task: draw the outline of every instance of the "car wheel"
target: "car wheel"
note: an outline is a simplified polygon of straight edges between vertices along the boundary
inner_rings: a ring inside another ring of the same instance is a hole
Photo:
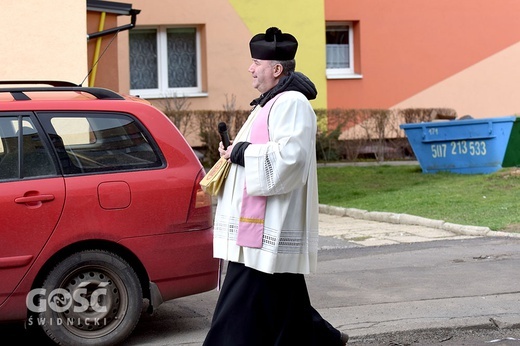
[[[38,324],[48,336],[58,344],[71,345],[75,344],[92,345],[112,345],[120,342],[130,335],[138,322],[142,310],[143,300],[140,282],[136,274],[126,261],[112,253],[99,250],[88,250],[71,255],[62,261],[51,270],[44,281],[42,293],[45,297],[46,304],[42,306],[40,298],[40,311],[38,317]]]

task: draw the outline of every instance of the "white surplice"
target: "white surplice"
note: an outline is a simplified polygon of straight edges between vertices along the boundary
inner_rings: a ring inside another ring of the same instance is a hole
[[[269,142],[265,144],[250,144],[245,151],[245,168],[233,163],[227,178],[219,194],[214,223],[214,257],[240,263],[266,273],[293,273],[308,274],[316,271],[318,240],[318,193],[316,163],[316,116],[311,105],[304,95],[295,91],[287,91],[277,99],[271,110],[268,123]],[[248,195],[268,196],[267,203],[262,248],[241,247],[236,244],[244,181],[246,181]],[[252,123],[261,107],[257,106],[248,118],[233,142],[248,141]]]

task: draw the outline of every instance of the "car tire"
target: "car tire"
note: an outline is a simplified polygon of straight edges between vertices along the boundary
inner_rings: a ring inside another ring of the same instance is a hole
[[[38,314],[38,324],[53,341],[61,345],[113,345],[121,342],[131,334],[138,322],[142,311],[143,301],[142,290],[138,276],[126,261],[116,254],[100,250],[86,250],[72,255],[59,262],[48,274],[43,284],[44,294],[46,303]]]

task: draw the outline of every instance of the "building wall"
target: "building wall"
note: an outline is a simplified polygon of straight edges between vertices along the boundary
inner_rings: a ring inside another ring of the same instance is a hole
[[[309,77],[314,83],[318,91],[318,98],[312,102],[314,108],[327,108],[327,86],[325,76],[326,61],[325,52],[325,23],[324,2],[314,0],[273,0],[255,1],[229,0],[249,30],[250,36],[259,33],[263,33],[268,27],[275,26],[286,32],[290,33],[296,37],[299,44],[296,56],[296,69]]]
[[[0,32],[4,33],[0,42],[0,80],[63,80],[80,83],[87,73],[87,64],[86,57],[87,53],[86,38],[86,1],[53,0],[51,5],[48,1],[34,0],[3,0],[0,15]]]
[[[164,25],[198,25],[203,27],[203,85],[207,96],[189,98],[190,109],[223,109],[223,105],[234,96],[236,100],[236,109],[249,109],[251,100],[258,97],[258,93],[252,86],[252,80],[248,68],[251,63],[249,48],[249,41],[253,35],[266,30],[269,26],[279,26],[283,32],[290,32],[298,38],[300,46],[297,56],[297,69],[308,75],[316,83],[319,93],[318,97],[313,106],[325,108],[326,104],[326,81],[324,77],[325,59],[324,42],[324,20],[323,3],[310,0],[287,0],[283,2],[272,0],[260,2],[229,0],[193,0],[188,2],[179,0],[133,0],[132,7],[141,11],[137,18],[137,27]],[[121,32],[119,36],[119,56],[120,92],[129,93],[128,32]],[[122,15],[118,20],[121,26],[125,19]],[[295,8],[302,9],[295,13]]]
[[[460,116],[470,114],[476,117],[499,116],[519,112],[520,108],[517,101],[520,96],[520,90],[514,88],[520,72],[516,65],[520,57],[519,53],[520,31],[516,27],[516,15],[520,10],[520,2],[513,0],[490,1],[486,0],[446,0],[428,1],[406,0],[381,1],[376,0],[325,0],[325,17],[327,21],[357,21],[358,71],[363,77],[359,79],[327,81],[328,108],[380,108],[443,107],[454,108]]]
[[[274,25],[295,35],[300,43],[297,59],[297,69],[308,75],[318,87],[318,98],[313,103],[314,108],[378,108],[445,107],[454,108],[459,115],[471,114],[475,117],[499,116],[517,113],[520,92],[516,86],[520,73],[517,63],[520,59],[520,31],[516,27],[520,4],[518,0],[443,0],[433,1],[399,0],[388,1],[372,0],[285,0],[267,0],[260,2],[233,0],[132,0],[132,6],[142,11],[137,18],[137,25],[195,24],[203,27],[204,88],[209,95],[190,99],[191,109],[222,109],[227,100],[236,97],[236,109],[248,109],[249,102],[259,94],[251,86],[251,77],[247,69],[250,63],[248,44],[251,36]],[[98,21],[87,18],[85,1],[56,0],[51,4],[36,0],[4,0],[2,4],[0,30],[5,33],[0,44],[0,79],[60,79],[81,83],[93,62],[92,48],[87,56],[86,34],[97,30]],[[362,79],[325,80],[325,21],[355,21],[356,72],[362,75]],[[124,93],[129,91],[128,31],[123,31],[105,53],[99,65],[95,83]],[[116,24],[113,17],[107,19],[106,27],[128,24],[129,16],[119,16]],[[102,51],[112,37],[102,38]]]
[[[252,82],[250,74],[247,70],[251,62],[248,45],[251,35],[247,27],[227,0],[193,0],[189,1],[173,0],[133,0],[132,7],[142,11],[137,17],[136,27],[166,25],[196,25],[202,27],[203,69],[203,86],[207,96],[189,98],[190,109],[209,109],[222,110],[227,98],[231,100],[233,96],[236,97],[236,109],[248,109],[250,101],[259,95],[252,87]],[[129,93],[129,68],[128,31],[119,34],[119,56],[120,92]],[[123,15],[119,19],[119,25],[123,24],[125,19]]]

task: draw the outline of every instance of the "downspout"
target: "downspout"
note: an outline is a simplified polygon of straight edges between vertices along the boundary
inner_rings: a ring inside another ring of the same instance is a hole
[[[131,23],[118,27],[100,31],[95,33],[89,34],[87,36],[87,40],[91,39],[96,38],[114,33],[117,33],[121,31],[129,30],[135,27],[136,23],[136,17],[140,12],[140,10],[131,9],[128,14],[131,15]]]
[[[97,38],[95,50],[93,57],[92,68],[92,72],[90,76],[89,85],[90,87],[94,87],[95,83],[96,76],[97,70],[97,62],[99,57],[101,46],[102,40],[102,36],[97,37]],[[101,12],[100,21],[98,29],[98,33],[104,30],[105,21],[106,17],[106,12]]]
[[[92,67],[91,71],[89,73],[89,86],[93,87],[96,81],[97,65],[99,58],[99,53],[101,50],[101,37],[108,35],[115,34],[119,33],[120,31],[129,30],[135,27],[136,19],[141,10],[130,9],[127,14],[131,16],[131,22],[128,24],[114,28],[104,30],[105,26],[106,11],[101,12],[101,16],[99,22],[99,28],[98,32],[92,33],[87,35],[87,41],[94,38],[97,38],[96,45],[93,58]]]

